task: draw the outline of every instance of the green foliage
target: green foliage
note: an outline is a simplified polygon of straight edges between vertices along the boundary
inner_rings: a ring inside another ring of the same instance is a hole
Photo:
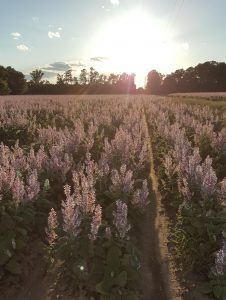
[[[148,73],[147,78],[146,88],[147,92],[151,94],[156,94],[154,95],[161,93],[161,87],[162,79],[163,75],[162,75],[155,70],[153,70]]]
[[[191,271],[203,277],[200,278],[206,278],[214,264],[216,251],[220,249],[222,241],[222,232],[226,231],[225,214],[225,208],[219,200],[217,192],[207,200],[203,200],[199,189],[192,188],[193,195],[191,199],[183,203],[184,199],[178,187],[178,176],[176,172],[170,177],[166,176],[165,172],[165,168],[163,164],[164,156],[169,153],[172,148],[170,142],[161,137],[157,134],[154,134],[153,139],[154,145],[155,165],[158,175],[159,183],[159,187],[162,197],[165,201],[165,205],[172,219],[174,226],[170,239],[172,243],[174,253],[180,261],[186,270]],[[186,131],[186,136],[193,146],[198,146],[203,161],[209,154],[213,159],[213,166],[216,171],[219,181],[225,177],[225,158],[223,152],[217,153],[212,149],[209,137],[205,133],[200,136],[195,136],[195,132],[193,128],[185,127]],[[225,299],[224,291],[225,285],[214,281],[206,283],[202,287],[202,292],[213,296],[217,299]],[[174,116],[169,112],[170,121],[174,124]]]
[[[199,290],[200,293],[214,297],[214,299],[222,300],[226,300],[226,279],[225,275],[217,276],[216,276],[212,274],[209,277],[209,281],[204,283],[200,285]]]
[[[24,74],[18,71],[11,67],[6,67],[8,68],[5,68],[7,75],[7,80],[8,86],[11,92],[11,94],[22,94],[25,92],[27,87],[25,78]]]
[[[62,270],[62,280],[74,287],[74,291],[83,290],[92,295],[96,294],[102,297],[101,299],[108,299],[114,295],[115,299],[123,299],[132,292],[136,294],[138,290],[139,275],[138,272],[138,252],[131,241],[124,241],[117,239],[113,239],[99,238],[95,241],[91,241],[87,235],[75,237],[68,235],[62,230],[58,229],[59,238],[57,240],[52,252],[52,256],[63,261]]]
[[[211,143],[210,138],[206,135],[205,134],[203,135],[199,138],[199,142],[198,144],[201,157],[204,159],[210,154],[212,149],[211,147]]]
[[[43,70],[36,69],[30,73],[31,79],[30,84],[33,85],[39,85],[43,83],[42,78],[44,76],[44,72],[41,71]]]
[[[176,252],[183,259],[183,264],[199,273],[207,274],[214,263],[214,254],[219,248],[221,240],[222,234],[226,229],[225,218],[225,214],[219,202],[215,199],[210,199],[204,202],[202,206],[199,206],[198,199],[188,206],[181,209],[177,216],[177,222],[172,235],[172,240],[174,243]]]
[[[200,92],[220,92],[225,91],[225,81],[224,79],[226,75],[226,65],[224,62],[209,61],[201,63],[194,67],[190,67],[185,70],[183,69],[179,69],[165,76],[163,80],[161,86],[158,79],[153,80],[155,86],[159,87],[157,91],[161,94],[177,93]],[[152,73],[154,72],[159,73],[156,70],[149,72],[148,77],[149,77],[151,72],[151,76],[155,78]]]
[[[10,195],[6,192],[0,202],[0,272],[2,277],[8,273],[19,276],[23,273],[23,254],[31,241],[34,235],[38,233],[42,236],[46,225],[47,214],[52,206],[53,206],[50,201],[46,200],[46,194],[48,190],[43,183],[44,187],[40,194],[40,198],[34,202],[23,204],[17,204],[12,200]]]
[[[9,271],[11,274],[15,275],[19,275],[23,272],[22,271],[20,264],[18,263],[14,260],[10,260],[7,264],[6,263],[5,270]]]
[[[7,81],[5,80],[0,79],[0,95],[8,95],[10,93],[10,89],[9,89]]]
[[[18,209],[8,208],[6,212],[5,207],[1,207],[0,218],[1,219],[0,224],[0,266],[2,266],[4,270],[9,272],[15,275],[20,275],[22,272],[20,265],[16,260],[18,253],[26,247],[29,240],[28,232],[33,220],[33,213],[27,209]]]

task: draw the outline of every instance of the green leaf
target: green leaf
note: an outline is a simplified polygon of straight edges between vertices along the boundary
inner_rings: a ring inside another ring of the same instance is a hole
[[[73,273],[77,274],[78,272],[79,274],[79,267],[77,263],[75,263],[72,265],[72,269]]]
[[[26,239],[20,239],[22,238],[16,240],[16,249],[19,250],[24,248],[27,244],[25,240]]]
[[[28,235],[27,234],[27,230],[23,228],[17,228],[17,232],[18,232],[24,236]]]
[[[107,268],[110,273],[113,271],[114,272],[116,272],[118,269],[120,265],[120,260],[121,250],[116,246],[112,246],[109,250],[107,256]]]
[[[134,268],[130,266],[126,266],[124,269],[126,270],[127,274],[128,281],[133,281],[131,282],[138,281],[140,279],[140,275],[138,271]]]
[[[20,264],[19,264],[15,261],[13,260],[14,259],[10,260],[8,264],[5,267],[6,270],[13,274],[18,275],[22,273],[21,267]]]
[[[125,287],[127,282],[127,273],[126,271],[122,271],[116,278],[115,280],[115,284],[116,284],[121,287]]]
[[[38,201],[40,207],[44,209],[51,209],[53,207],[53,203],[50,201],[44,198],[39,199],[39,203]]]
[[[23,218],[19,216],[14,216],[14,220],[17,222],[22,223],[23,222]]]
[[[14,229],[15,225],[13,219],[6,213],[2,215],[0,225],[1,230],[4,229],[4,233],[6,230]]]
[[[103,281],[99,283],[96,285],[96,292],[100,293],[98,294],[106,295],[106,292],[104,288],[104,282]]]
[[[95,281],[98,282],[103,278],[103,275],[105,271],[105,266],[103,258],[99,257],[94,257],[92,260],[91,266],[90,269],[90,276],[91,278],[95,278]]]
[[[226,287],[222,287],[222,299],[225,300],[226,300]]]
[[[3,269],[0,269],[0,280],[3,278],[4,274],[4,273]]]
[[[114,278],[110,275],[112,274],[106,274],[103,281],[97,284],[96,287],[96,291],[100,293],[100,294],[107,295],[111,289],[114,284]]]
[[[207,283],[203,283],[200,287],[199,289],[200,293],[205,294],[210,294],[212,292],[213,288],[210,282],[205,282]]]
[[[0,251],[0,266],[4,265],[9,259],[9,256],[5,253],[1,253]]]
[[[222,291],[222,287],[218,286],[214,286],[213,289],[213,293],[216,298],[219,299],[221,298],[223,290]]]
[[[131,256],[129,254],[125,254],[123,257],[122,261],[122,265],[125,266],[129,266],[131,261]]]

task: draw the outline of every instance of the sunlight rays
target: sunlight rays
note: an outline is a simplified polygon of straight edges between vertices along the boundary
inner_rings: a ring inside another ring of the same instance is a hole
[[[169,64],[172,62],[170,45],[169,44],[170,37],[166,30],[164,22],[155,19],[139,8],[135,10],[132,10],[115,18],[104,24],[89,45],[89,55],[93,56],[100,55],[109,57],[108,62],[104,64],[104,69],[109,69],[115,72],[134,72],[137,74],[145,74],[149,70],[151,65],[162,68],[167,69]]]

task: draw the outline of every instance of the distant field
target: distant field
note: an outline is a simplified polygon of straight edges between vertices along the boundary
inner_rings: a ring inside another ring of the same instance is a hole
[[[177,93],[171,94],[170,93],[169,98],[175,101],[184,102],[185,104],[194,105],[201,105],[213,107],[225,110],[226,108],[226,93],[221,92],[218,93]]]
[[[204,93],[200,92],[197,92],[193,93],[174,93],[170,94],[170,96],[174,96],[191,97],[198,97],[202,98],[219,99],[217,100],[222,99],[226,99],[226,92],[202,92]]]

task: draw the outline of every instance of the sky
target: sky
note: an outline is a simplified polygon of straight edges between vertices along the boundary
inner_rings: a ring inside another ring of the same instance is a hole
[[[124,72],[136,74],[136,86],[144,86],[148,71],[155,69],[163,74],[169,74],[177,69],[190,67],[206,61],[226,61],[226,20],[225,16],[226,6],[225,0],[140,0],[38,0],[0,0],[0,65],[11,66],[27,75],[36,68],[42,69],[45,74],[45,78],[53,82],[58,74],[72,68],[74,76],[78,76],[82,68],[94,67],[99,72],[108,74],[112,72],[118,74]]]

